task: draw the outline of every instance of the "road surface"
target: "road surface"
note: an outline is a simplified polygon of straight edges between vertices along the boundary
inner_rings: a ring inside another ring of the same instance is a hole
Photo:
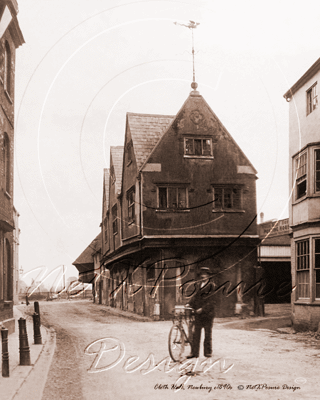
[[[87,301],[59,301],[47,303],[40,303],[41,322],[56,329],[57,345],[44,391],[43,400],[82,400],[191,399],[279,399],[320,400],[319,370],[320,362],[320,342],[304,335],[283,334],[267,330],[247,330],[229,329],[215,324],[213,331],[213,358],[205,359],[201,352],[199,360],[190,360],[189,364],[165,363],[169,361],[167,339],[171,325],[171,321],[147,322],[136,321],[114,315],[105,306],[93,304]]]

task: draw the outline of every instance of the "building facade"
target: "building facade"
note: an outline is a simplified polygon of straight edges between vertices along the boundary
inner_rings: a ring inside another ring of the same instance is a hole
[[[14,105],[15,75],[15,53],[17,48],[24,43],[24,40],[17,20],[18,6],[15,0],[6,1],[2,0],[0,4],[0,103],[0,148],[1,152],[0,159],[0,322],[9,329],[10,332],[14,330],[13,306],[14,294],[14,269],[13,265],[14,255],[13,243],[14,219],[14,195],[13,191],[14,185],[13,179],[14,175]]]
[[[293,194],[290,198],[290,213],[289,222],[292,229],[291,249],[292,281],[294,289],[292,296],[294,326],[298,329],[317,329],[320,321],[320,136],[319,132],[320,122],[320,113],[317,94],[318,87],[317,83],[320,79],[320,59],[318,59],[298,81],[285,93],[284,97],[289,103],[289,146],[290,162],[289,174],[290,190]]]
[[[254,314],[258,300],[257,293],[259,277],[257,266],[257,247],[259,243],[256,216],[256,170],[197,90],[193,90],[176,116],[127,113],[124,146],[110,147],[110,168],[105,170],[104,179],[102,222],[101,226],[102,242],[101,264],[99,289],[102,293],[99,297],[102,303],[155,318],[169,318],[175,305],[187,303],[193,291],[200,267],[205,266],[210,268],[215,285],[216,316],[229,316],[243,306]]]

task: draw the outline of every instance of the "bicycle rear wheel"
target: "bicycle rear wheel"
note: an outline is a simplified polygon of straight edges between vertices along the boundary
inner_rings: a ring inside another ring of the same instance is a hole
[[[179,326],[175,325],[173,325],[169,333],[168,344],[169,353],[173,361],[177,362],[181,361],[183,356],[185,344],[185,336],[183,332]]]

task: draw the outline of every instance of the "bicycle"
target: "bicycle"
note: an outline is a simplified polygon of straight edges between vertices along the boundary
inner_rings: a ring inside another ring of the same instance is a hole
[[[184,361],[187,348],[190,350],[189,355],[191,351],[192,340],[194,331],[194,311],[190,306],[181,306],[175,306],[174,313],[173,321],[173,325],[170,330],[168,340],[168,345],[169,353],[173,361],[179,362]]]

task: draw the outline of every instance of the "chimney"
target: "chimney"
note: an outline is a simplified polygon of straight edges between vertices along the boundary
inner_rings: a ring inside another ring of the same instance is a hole
[[[264,221],[264,214],[262,211],[260,214],[260,223],[261,225]]]

